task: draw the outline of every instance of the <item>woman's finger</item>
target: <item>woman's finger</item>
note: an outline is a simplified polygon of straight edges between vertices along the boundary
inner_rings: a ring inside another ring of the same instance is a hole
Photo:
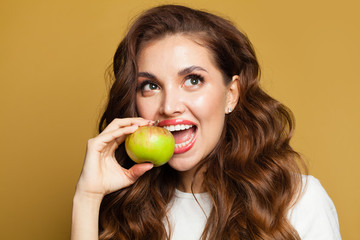
[[[89,140],[88,145],[89,150],[94,150],[100,152],[106,148],[110,144],[117,143],[115,144],[120,145],[125,139],[126,135],[133,133],[138,127],[137,125],[130,125],[132,126],[125,127],[118,129],[99,135],[98,136],[94,138]]]
[[[119,119],[115,119],[100,133],[102,134],[110,132],[123,127],[134,125],[143,126],[147,125],[152,124],[155,122],[151,120],[146,120],[142,118],[127,118],[121,119],[117,118]]]
[[[148,171],[153,168],[153,164],[151,163],[143,163],[139,164],[136,164],[129,169],[124,171],[125,174],[128,178],[131,184],[133,183],[142,175],[147,171]]]

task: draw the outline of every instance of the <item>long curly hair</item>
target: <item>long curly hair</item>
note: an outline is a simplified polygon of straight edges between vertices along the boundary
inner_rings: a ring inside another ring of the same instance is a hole
[[[229,83],[234,75],[240,75],[239,98],[238,103],[231,114],[226,115],[222,134],[217,145],[211,153],[199,163],[197,169],[206,169],[203,173],[203,187],[209,193],[213,207],[202,235],[202,239],[265,239],[289,240],[301,239],[287,219],[287,213],[298,197],[302,184],[299,163],[303,163],[298,153],[293,150],[289,144],[294,128],[294,121],[291,111],[263,91],[259,86],[260,72],[254,49],[245,34],[241,32],[228,20],[204,11],[195,10],[184,6],[174,5],[162,5],[146,11],[135,20],[115,53],[112,67],[113,81],[107,105],[99,124],[100,133],[114,118],[138,117],[135,100],[137,67],[136,56],[147,43],[169,35],[180,34],[189,36],[211,52],[214,62],[223,74],[225,85]],[[101,204],[99,225],[100,239],[125,239],[129,240],[146,239],[170,239],[171,229],[167,232],[167,206],[173,197],[178,181],[177,173],[168,164],[145,173],[132,186],[106,195]],[[126,154],[123,143],[115,153],[118,162],[125,168],[131,167],[133,163]]]

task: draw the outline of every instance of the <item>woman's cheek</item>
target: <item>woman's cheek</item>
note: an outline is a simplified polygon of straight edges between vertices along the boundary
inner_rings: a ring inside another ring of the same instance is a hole
[[[208,100],[209,100],[207,96],[205,95],[195,95],[193,96],[192,96],[187,99],[189,103],[188,104],[193,110],[197,109],[196,110],[201,112],[203,111],[207,111],[208,109],[209,104]]]
[[[154,105],[149,102],[151,101],[146,101],[146,99],[142,98],[138,98],[136,104],[138,113],[140,117],[147,119],[153,119],[153,115],[154,109],[153,111]]]
[[[192,96],[190,105],[193,111],[194,112],[202,116],[210,116],[214,117],[214,114],[219,112],[223,112],[224,110],[224,99],[222,95],[217,94],[214,92],[215,93],[210,93],[201,95],[199,96],[193,97]]]

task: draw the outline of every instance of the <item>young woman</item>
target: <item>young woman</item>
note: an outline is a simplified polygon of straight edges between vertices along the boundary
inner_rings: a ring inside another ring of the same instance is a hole
[[[85,160],[74,198],[72,230],[72,239],[188,239],[317,239],[341,239],[335,207],[318,181],[310,176],[301,175],[297,162],[302,162],[298,154],[288,145],[294,128],[291,112],[283,105],[266,94],[259,86],[259,66],[253,49],[247,37],[226,20],[215,15],[181,6],[163,5],[146,11],[134,22],[115,53],[113,65],[114,82],[111,89],[108,103],[99,125],[100,134],[89,141]],[[154,168],[150,163],[134,164],[126,154],[123,143],[126,136],[141,126],[152,124],[155,120],[159,120],[159,126],[178,129],[172,132],[176,142],[175,154],[166,165]]]

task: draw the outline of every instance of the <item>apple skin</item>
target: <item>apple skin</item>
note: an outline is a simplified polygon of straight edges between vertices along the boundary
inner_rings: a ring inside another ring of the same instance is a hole
[[[134,162],[138,163],[149,162],[153,163],[155,167],[161,166],[169,161],[172,156],[174,152],[175,146],[175,141],[173,136],[170,131],[164,128],[155,126],[143,126],[138,128],[135,132],[127,136],[125,142],[125,148],[128,155]]]

